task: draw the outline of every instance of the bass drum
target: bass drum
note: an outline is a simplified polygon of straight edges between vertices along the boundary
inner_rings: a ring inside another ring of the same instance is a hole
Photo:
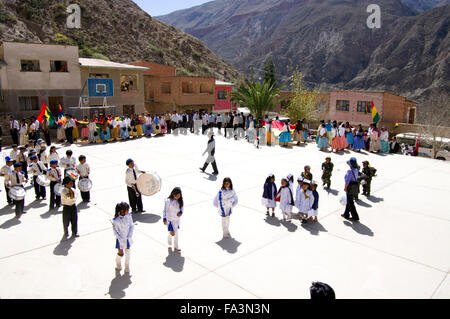
[[[26,191],[23,187],[15,186],[11,188],[9,192],[9,195],[13,200],[20,201],[24,199],[26,195]]]
[[[43,187],[47,187],[50,186],[50,180],[46,177],[48,176],[43,175],[39,175],[36,179],[36,180],[39,185]]]
[[[57,196],[61,196],[62,192],[62,191],[64,187],[61,183],[59,183],[54,186],[54,191]]]
[[[79,184],[78,182],[78,187],[81,192],[89,192],[92,188],[93,184],[91,180],[86,178],[84,179],[80,179]]]
[[[160,192],[162,184],[162,181],[158,174],[157,174],[153,172],[151,173],[142,174],[138,179],[137,182],[137,188],[142,195],[147,196],[152,196]]]

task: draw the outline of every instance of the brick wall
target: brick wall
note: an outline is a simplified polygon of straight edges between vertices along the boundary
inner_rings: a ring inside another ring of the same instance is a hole
[[[138,61],[134,62],[131,62],[127,64],[138,66],[146,67],[150,69],[151,70],[144,71],[144,75],[149,75],[153,76],[164,77],[175,76],[176,74],[176,69],[175,67],[167,66],[150,62],[142,61]]]

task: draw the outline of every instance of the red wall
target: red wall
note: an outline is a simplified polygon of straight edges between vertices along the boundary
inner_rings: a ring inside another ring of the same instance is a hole
[[[231,95],[232,87],[230,86],[216,86],[215,95],[216,102],[215,103],[214,111],[232,110],[231,109],[232,105],[231,100]],[[219,100],[218,97],[218,92],[222,90],[226,90],[227,92],[227,100]]]

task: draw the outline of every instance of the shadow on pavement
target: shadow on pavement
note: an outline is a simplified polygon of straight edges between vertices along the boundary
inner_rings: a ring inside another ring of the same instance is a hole
[[[366,198],[370,201],[370,202],[375,203],[383,202],[384,200],[383,198],[373,197],[375,196],[370,196]]]
[[[45,213],[40,215],[41,218],[43,219],[47,219],[53,216],[59,215],[62,214],[62,211],[59,211],[59,210],[55,208],[56,209],[50,210],[49,211]]]
[[[325,191],[329,194],[331,194],[335,196],[338,196],[339,192],[338,190],[330,189],[325,189]]]
[[[13,214],[14,212],[13,206],[6,206],[0,210],[0,216],[4,216],[6,215]]]
[[[286,221],[282,220],[281,222],[280,220],[280,224],[284,226],[289,232],[295,232],[298,228],[298,226],[297,226],[291,222]]]
[[[233,238],[224,238],[220,241],[215,243],[219,246],[224,250],[231,254],[235,254],[237,252],[238,248],[241,244],[241,243],[237,241]]]
[[[8,229],[10,228],[18,225],[22,223],[21,222],[19,219],[13,218],[0,225],[1,230],[2,229]]]
[[[133,214],[132,217],[134,222],[144,223],[155,224],[153,223],[158,223],[161,219],[161,217],[157,215],[151,214]]]
[[[25,211],[26,211],[30,209],[38,209],[44,207],[48,205],[45,201],[41,200],[38,201],[36,200],[24,207]]]
[[[362,201],[363,200],[357,199],[359,200],[355,200],[355,203],[360,206],[368,208],[372,208],[372,205],[369,204]]]
[[[172,269],[175,272],[182,272],[184,267],[185,259],[185,258],[181,256],[179,252],[174,252],[170,247],[168,250],[169,255],[166,257],[166,261],[162,264],[165,266]]]
[[[119,270],[115,269],[115,277],[111,282],[108,293],[111,297],[113,299],[120,299],[124,298],[126,294],[125,291],[128,287],[132,284],[131,277],[128,273],[126,273],[122,276]]]
[[[217,181],[217,179],[218,179],[216,175],[211,174],[207,173],[204,174],[208,175],[207,179],[205,176],[205,179],[213,182]]]
[[[54,255],[61,256],[68,256],[69,252],[69,251],[72,247],[72,245],[75,241],[75,238],[71,238],[66,240],[67,239],[63,237],[63,238],[60,242],[55,248],[53,252]]]
[[[272,226],[279,227],[281,226],[280,220],[278,218],[274,217],[266,217],[265,222],[270,225]]]
[[[374,235],[373,231],[368,227],[358,221],[348,222],[350,221],[344,221],[344,224],[349,227],[350,227],[358,233],[362,235],[367,235],[365,236],[373,237]]]
[[[309,222],[301,225],[305,230],[309,231],[311,235],[319,235],[319,232],[328,232],[323,226],[320,222],[315,222],[307,221]]]

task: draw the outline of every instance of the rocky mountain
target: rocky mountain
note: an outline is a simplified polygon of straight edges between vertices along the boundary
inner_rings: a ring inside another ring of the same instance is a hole
[[[447,4],[450,4],[450,0],[402,0],[403,3],[420,13],[431,9],[436,7],[443,6]]]
[[[267,58],[272,55],[280,76],[280,80],[287,83],[290,73],[287,66],[298,66],[312,85],[319,85],[321,89],[368,89],[386,90],[419,100],[424,98],[434,90],[443,90],[450,91],[448,70],[450,63],[449,46],[450,5],[441,6],[427,11],[421,14],[398,0],[379,0],[375,2],[381,7],[382,25],[380,29],[368,29],[366,22],[369,15],[366,10],[373,0],[219,0],[157,18],[175,26],[197,37],[207,44],[212,50],[231,62],[241,71],[248,75],[252,66],[258,77],[261,73]]]
[[[234,67],[212,52],[198,39],[173,27],[154,19],[142,10],[132,0],[79,0],[75,1],[57,0],[0,0],[0,40],[41,43],[71,44],[80,46],[80,56],[108,59],[119,62],[126,62],[140,60],[144,60],[177,67],[177,73],[191,75],[195,74],[204,75],[213,75],[222,80],[233,80],[242,76]],[[67,29],[66,24],[67,16],[66,9],[70,3],[77,3],[81,8],[81,29]]]

